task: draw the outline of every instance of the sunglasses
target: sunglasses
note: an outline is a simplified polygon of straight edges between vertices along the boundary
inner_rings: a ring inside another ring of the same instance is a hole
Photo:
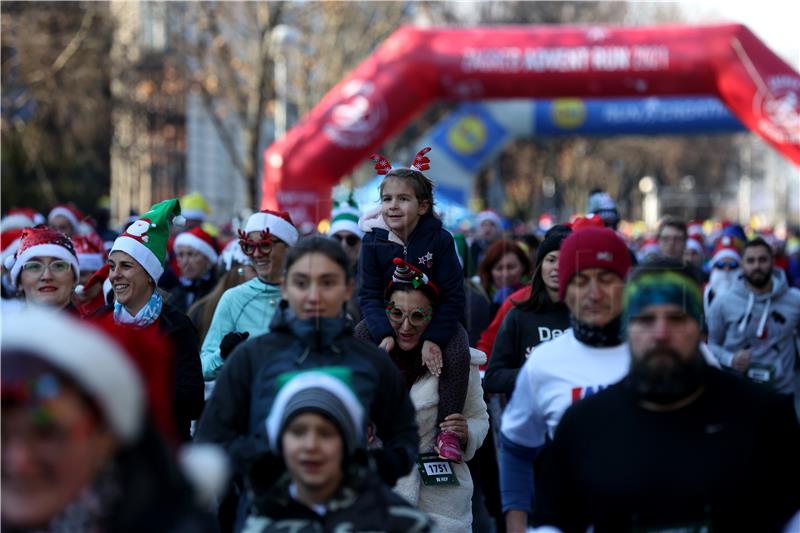
[[[418,327],[423,325],[432,319],[432,308],[422,309],[424,308],[419,308],[407,313],[400,309],[394,306],[392,301],[386,308],[386,314],[390,321],[398,325],[403,323],[406,318],[407,318],[412,326]]]
[[[49,269],[52,274],[62,274],[71,271],[71,265],[68,261],[58,260],[47,264],[37,261],[29,261],[23,265],[22,270],[27,273],[34,275],[42,275],[46,269]]]
[[[734,270],[739,268],[739,262],[735,261],[718,261],[713,264],[713,268],[723,270]]]
[[[267,229],[261,232],[262,239],[259,241],[254,241],[248,238],[246,234],[241,230],[239,230],[239,242],[242,252],[247,256],[253,256],[257,248],[261,255],[268,255],[271,253],[273,246],[273,238]]]
[[[353,247],[357,245],[361,240],[359,237],[353,234],[349,234],[345,236],[339,234],[335,234],[331,237],[336,240],[340,242],[344,241],[349,247]]]

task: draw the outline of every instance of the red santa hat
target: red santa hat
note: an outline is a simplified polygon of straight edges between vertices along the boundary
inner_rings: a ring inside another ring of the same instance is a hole
[[[14,229],[22,229],[26,227],[31,227],[44,222],[44,217],[33,209],[25,208],[12,208],[0,222],[0,231],[6,231]]]
[[[651,238],[644,241],[637,254],[637,259],[639,263],[645,262],[649,256],[654,255],[660,255],[660,247],[658,242],[655,238]]]
[[[689,237],[694,235],[698,235],[703,236],[704,234],[703,226],[703,222],[699,220],[691,220],[687,225],[687,233]]]
[[[95,272],[104,266],[106,262],[107,256],[104,243],[96,232],[91,232],[85,235],[74,235],[71,237],[78,259],[81,272]]]
[[[17,280],[23,265],[34,257],[52,257],[66,261],[70,264],[77,283],[80,271],[78,259],[71,240],[60,232],[43,225],[39,225],[32,228],[26,228],[22,230],[19,247],[14,255],[6,258],[3,263],[11,272],[11,281],[16,286]]]
[[[695,235],[690,235],[686,242],[686,247],[697,252],[701,257],[705,253],[703,240],[701,234],[693,234]]]
[[[290,246],[295,245],[299,238],[299,233],[292,221],[288,212],[281,212],[269,210],[263,210],[250,216],[246,225],[245,233],[259,232],[268,230],[271,235],[283,241]]]
[[[182,246],[189,247],[203,254],[212,264],[216,264],[219,256],[218,248],[214,238],[199,226],[189,230],[185,231],[179,234],[175,239],[173,249]]]
[[[1,259],[3,264],[5,264],[6,259],[16,253],[20,243],[23,230],[22,228],[15,228],[17,229],[4,230],[0,235],[0,246],[2,246],[2,255]]]
[[[711,261],[712,267],[715,263],[724,259],[735,259],[737,262],[742,260],[735,242],[735,239],[730,236],[723,236],[717,241]]]
[[[73,227],[74,232],[78,233],[81,228],[81,223],[85,217],[75,206],[68,204],[60,204],[53,208],[48,215],[48,223],[52,223],[55,216],[64,216],[70,223]]]

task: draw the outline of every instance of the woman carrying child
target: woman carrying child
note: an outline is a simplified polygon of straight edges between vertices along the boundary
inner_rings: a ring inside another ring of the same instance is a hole
[[[423,148],[417,155],[411,168],[393,168],[384,157],[375,155],[377,173],[386,175],[380,186],[380,208],[366,214],[358,224],[365,231],[359,262],[362,283],[359,293],[360,305],[371,339],[387,352],[391,352],[397,344],[396,333],[387,317],[384,290],[396,267],[394,260],[398,258],[421,270],[439,290],[439,300],[436,314],[422,339],[421,355],[423,363],[436,377],[441,375],[443,366],[448,370],[439,382],[440,403],[450,407],[448,412],[439,411],[441,424],[447,415],[461,412],[466,397],[469,374],[470,362],[466,352],[455,351],[456,357],[443,360],[442,349],[457,333],[464,306],[463,274],[452,236],[433,213],[433,183],[421,172],[429,168],[429,160],[425,155],[431,148]],[[443,458],[460,461],[462,456],[458,438],[453,432],[444,430],[437,436],[436,449]]]

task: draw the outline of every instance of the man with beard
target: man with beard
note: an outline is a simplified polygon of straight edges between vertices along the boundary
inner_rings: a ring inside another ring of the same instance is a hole
[[[499,465],[502,504],[508,532],[525,532],[534,492],[534,461],[546,456],[546,442],[551,438],[564,411],[572,404],[621,379],[627,371],[628,353],[621,330],[622,297],[624,281],[631,264],[630,254],[624,242],[610,228],[590,227],[570,234],[561,245],[558,264],[559,274],[558,299],[565,301],[570,313],[570,327],[559,337],[538,345],[519,371],[511,399],[502,417]]]
[[[728,368],[752,381],[764,384],[781,394],[793,394],[797,359],[796,335],[800,332],[800,289],[789,287],[783,270],[774,268],[771,247],[760,237],[746,242],[742,264],[743,274],[726,293],[717,295],[708,312],[709,347],[724,368]]]
[[[733,238],[729,236],[721,236],[715,247],[712,258],[709,263],[710,269],[709,280],[704,290],[704,310],[707,315],[711,304],[716,295],[726,293],[741,274],[741,257],[739,249],[736,246]]]
[[[631,371],[624,379],[567,410],[555,434],[550,461],[545,466],[541,492],[537,498],[537,514],[545,524],[557,527],[564,532],[683,531],[781,531],[800,504],[800,463],[797,452],[800,447],[800,430],[788,399],[707,366],[700,351],[702,316],[701,292],[690,268],[666,259],[637,268],[626,285],[624,303]]]

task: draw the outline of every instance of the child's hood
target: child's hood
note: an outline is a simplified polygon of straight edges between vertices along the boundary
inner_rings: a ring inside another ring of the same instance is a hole
[[[368,211],[359,219],[358,224],[359,228],[366,233],[370,232],[374,229],[384,229],[389,231],[389,228],[386,224],[381,214],[381,208],[378,206]]]

